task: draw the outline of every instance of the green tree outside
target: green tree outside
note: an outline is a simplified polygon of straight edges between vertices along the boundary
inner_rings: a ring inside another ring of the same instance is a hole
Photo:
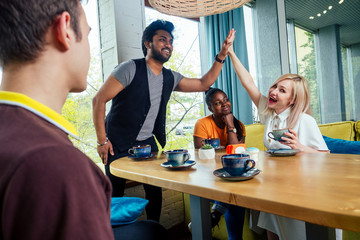
[[[62,110],[62,115],[70,122],[76,127],[78,134],[79,139],[77,139],[70,137],[74,145],[78,148],[83,152],[96,163],[101,163],[101,160],[97,153],[96,144],[97,140],[95,130],[92,119],[92,99],[95,95],[97,91],[100,87],[102,83],[100,75],[101,71],[99,66],[100,58],[99,54],[93,54],[97,52],[96,48],[91,50],[92,54],[89,71],[87,76],[88,86],[84,92],[75,94],[71,93],[69,94],[67,99]]]
[[[166,150],[182,148],[193,148],[193,133],[192,129],[184,133],[184,135],[176,135],[176,129],[183,130],[183,127],[193,127],[197,119],[204,116],[203,105],[203,94],[199,92],[197,93],[192,93],[172,92],[167,108],[167,121],[166,128],[167,140],[167,144],[165,147]],[[186,77],[192,78],[199,77],[195,72],[192,66],[189,62],[184,63],[184,56],[174,51],[170,60],[164,66],[179,72]]]
[[[306,50],[307,52],[301,60],[298,65],[298,70],[299,74],[305,77],[308,81],[310,88],[310,95],[312,115],[319,124],[321,120],[320,117],[320,104],[318,85],[316,71],[316,66],[314,40],[314,36],[311,32],[304,31],[303,32],[307,38],[307,43],[300,45],[300,49]]]

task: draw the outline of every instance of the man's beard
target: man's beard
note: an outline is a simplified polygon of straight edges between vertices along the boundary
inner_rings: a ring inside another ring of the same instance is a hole
[[[156,60],[162,63],[163,64],[168,61],[171,56],[171,52],[169,48],[170,53],[169,57],[164,57],[160,52],[155,50],[153,47],[153,44],[151,47],[152,55],[152,57]]]

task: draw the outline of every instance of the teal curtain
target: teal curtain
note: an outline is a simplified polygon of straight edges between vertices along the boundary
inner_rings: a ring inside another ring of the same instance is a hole
[[[209,66],[211,66],[216,55],[220,50],[222,44],[231,28],[236,30],[234,45],[234,50],[240,60],[247,70],[248,68],[248,61],[247,48],[245,34],[245,29],[243,9],[242,7],[225,13],[211,16],[205,17],[205,34],[210,47],[205,51],[208,51],[208,58]],[[242,86],[234,71],[229,55],[225,62],[219,77],[213,86],[223,90],[227,95],[232,104],[232,111],[235,117],[245,124],[249,124],[253,123],[252,110],[252,102],[246,91]]]

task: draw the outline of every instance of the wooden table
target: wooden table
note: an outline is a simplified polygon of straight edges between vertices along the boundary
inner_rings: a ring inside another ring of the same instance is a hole
[[[197,164],[187,170],[174,171],[163,168],[160,164],[166,160],[163,154],[151,161],[135,161],[127,157],[119,159],[111,163],[110,170],[113,175],[132,180],[186,193],[190,194],[193,239],[211,239],[210,222],[208,199],[211,199],[304,221],[313,224],[306,224],[308,239],[319,239],[319,234],[325,235],[328,228],[322,228],[318,225],[354,231],[360,231],[360,155],[331,154],[319,153],[300,153],[295,156],[287,157],[274,157],[264,152],[252,155],[252,157],[256,162],[256,167],[262,172],[251,180],[236,182],[225,181],[213,175],[213,171],[222,167],[220,157],[226,152],[218,151],[214,160],[198,160],[198,152],[190,149],[191,159],[196,160]]]

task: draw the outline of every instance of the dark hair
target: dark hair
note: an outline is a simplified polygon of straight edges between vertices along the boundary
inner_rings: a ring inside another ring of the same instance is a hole
[[[147,54],[147,49],[145,45],[145,41],[153,42],[152,41],[154,36],[158,30],[164,30],[168,32],[171,36],[173,39],[172,31],[174,30],[174,26],[171,22],[163,20],[156,20],[146,27],[143,33],[142,40],[142,48],[144,56],[145,58]]]
[[[45,46],[45,35],[49,28],[53,23],[57,16],[65,11],[69,12],[71,19],[71,25],[76,35],[76,40],[81,40],[81,34],[79,26],[80,4],[81,0],[1,0],[0,3],[0,64],[4,66],[13,61],[17,61],[21,62],[32,61],[36,59]]]
[[[206,91],[205,92],[205,101],[208,107],[211,105],[211,100],[212,102],[213,97],[216,93],[220,92],[226,95],[226,93],[220,89],[218,88],[211,88],[211,87]]]
[[[208,107],[210,107],[212,101],[215,94],[219,92],[223,93],[223,94],[227,95],[225,92],[220,89],[216,88],[211,88],[211,87],[206,91],[205,92],[205,101]],[[234,127],[235,127],[237,131],[237,135],[238,141],[241,141],[243,137],[244,132],[239,123],[239,120],[235,118],[235,115],[233,119]]]

